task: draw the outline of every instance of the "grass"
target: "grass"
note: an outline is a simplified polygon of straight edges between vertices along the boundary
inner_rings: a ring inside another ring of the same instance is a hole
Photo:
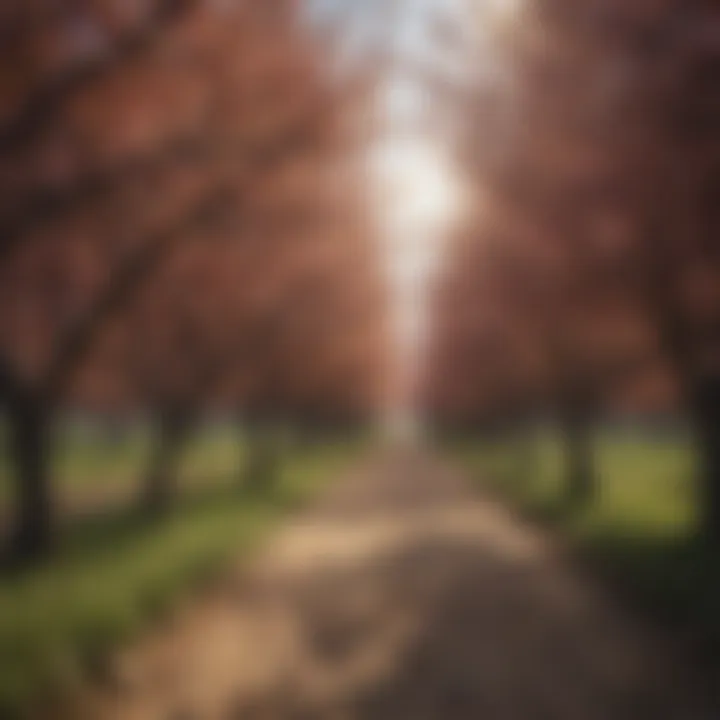
[[[150,523],[122,505],[104,514],[73,522],[51,563],[0,578],[0,717],[23,717],[29,708],[77,685],[91,669],[101,667],[110,650],[157,618],[181,593],[214,574],[228,559],[253,548],[286,512],[308,499],[350,453],[349,445],[336,444],[286,459],[277,483],[261,493],[252,493],[237,486],[237,447],[223,437],[205,438],[187,457],[185,476],[193,481],[172,513],[161,521]],[[74,480],[76,488],[89,482],[91,468],[102,473],[107,467],[89,451],[68,462],[88,472],[87,480]],[[212,480],[203,487],[198,480],[203,474]],[[132,458],[123,458],[124,467],[130,470]]]
[[[135,427],[116,434],[69,425],[59,428],[56,450],[54,473],[58,495],[62,497],[88,494],[94,492],[110,495],[131,490],[141,475],[148,451],[149,435],[144,427]],[[208,480],[225,477],[232,466],[243,461],[241,439],[235,427],[222,427],[206,428],[190,446],[184,458],[180,485],[206,484]],[[9,503],[12,493],[11,481],[12,473],[1,427],[0,430],[0,510]]]
[[[488,441],[460,441],[452,449],[483,487],[491,489],[530,517],[561,530],[581,556],[589,560],[624,593],[626,598],[637,608],[678,629],[688,630],[707,661],[720,662],[720,576],[716,554],[699,539],[699,516],[693,452],[689,439],[678,432],[674,437],[654,438],[637,433],[600,432],[595,441],[597,475],[600,489],[594,502],[582,508],[572,508],[564,501],[562,448],[557,436],[544,430],[531,440],[519,438]]]

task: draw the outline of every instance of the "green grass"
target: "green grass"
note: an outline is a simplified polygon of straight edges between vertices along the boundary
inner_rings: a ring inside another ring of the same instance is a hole
[[[126,491],[135,486],[144,466],[149,447],[149,435],[145,428],[137,427],[115,437],[67,426],[59,429],[56,445],[54,474],[56,490],[60,496],[74,496],[91,492],[112,494]],[[229,426],[207,429],[200,433],[184,455],[180,481],[182,485],[203,484],[226,476],[229,469],[242,462],[242,440],[237,430]],[[0,431],[0,509],[10,501],[12,494],[12,472],[3,435]]]
[[[215,573],[227,559],[252,549],[286,512],[308,499],[351,453],[350,446],[338,444],[317,448],[311,453],[287,457],[277,483],[258,495],[236,486],[238,454],[227,438],[205,439],[187,457],[185,476],[196,479],[171,514],[162,521],[152,523],[121,506],[109,513],[72,524],[52,561],[34,569],[0,577],[0,717],[21,717],[30,707],[59,692],[65,692],[85,677],[89,669],[101,667],[110,650],[163,613],[181,593]],[[84,455],[74,460],[78,467],[103,471],[103,463]],[[204,487],[198,483],[201,475],[215,479]]]
[[[689,630],[698,642],[698,649],[714,662],[720,660],[720,574],[716,554],[699,540],[699,516],[693,452],[689,439],[679,434],[671,439],[650,439],[639,434],[599,433],[595,443],[599,491],[594,502],[582,508],[569,507],[564,495],[562,448],[557,436],[544,430],[532,440],[520,438],[489,441],[460,441],[452,449],[483,487],[494,491],[529,517],[559,529],[577,551],[614,583],[634,606],[675,627]]]

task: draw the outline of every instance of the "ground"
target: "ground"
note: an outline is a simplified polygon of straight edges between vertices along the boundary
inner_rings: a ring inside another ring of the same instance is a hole
[[[346,720],[583,719],[706,718],[699,696],[668,643],[622,611],[600,586],[564,558],[549,540],[474,491],[464,476],[423,450],[387,449],[348,474],[270,542],[251,564],[244,563],[156,630],[115,657],[102,680],[79,701],[86,716],[106,720]]]

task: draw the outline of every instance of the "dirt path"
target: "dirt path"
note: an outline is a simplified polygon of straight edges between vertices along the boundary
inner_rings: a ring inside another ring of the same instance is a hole
[[[398,450],[374,459],[342,481],[314,508],[288,526],[251,566],[238,569],[218,588],[118,659],[117,685],[98,691],[87,715],[103,720],[459,720],[481,718],[491,720],[691,719],[708,717],[690,703],[671,661],[656,642],[619,612],[594,584],[566,567],[544,540],[488,501],[473,496],[462,477],[426,454]]]

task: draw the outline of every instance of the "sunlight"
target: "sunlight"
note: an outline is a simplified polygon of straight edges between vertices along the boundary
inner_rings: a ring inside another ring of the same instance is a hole
[[[397,359],[397,395],[394,401],[402,407],[410,404],[414,385],[421,366],[427,330],[428,289],[441,256],[444,244],[463,207],[463,195],[454,169],[439,145],[421,136],[390,136],[379,143],[373,158],[376,186],[376,207],[381,241],[393,306]]]
[[[437,145],[421,137],[391,137],[380,143],[375,155],[375,165],[380,179],[379,183],[381,212],[397,232],[407,231],[407,235],[392,238],[394,242],[406,247],[421,242],[427,242],[426,236],[441,232],[448,222],[455,217],[461,205],[461,194],[454,170],[445,155]]]
[[[452,232],[468,207],[461,177],[451,158],[463,112],[462,97],[480,76],[495,83],[501,74],[494,58],[492,36],[507,29],[517,16],[522,0],[397,0],[393,2],[334,0],[312,0],[309,11],[318,25],[342,28],[343,40],[339,47],[340,63],[378,69],[380,80],[374,99],[374,119],[368,156],[371,210],[375,218],[391,300],[396,349],[395,390],[391,403],[395,412],[411,414],[415,386],[422,369],[426,342],[431,284]]]

